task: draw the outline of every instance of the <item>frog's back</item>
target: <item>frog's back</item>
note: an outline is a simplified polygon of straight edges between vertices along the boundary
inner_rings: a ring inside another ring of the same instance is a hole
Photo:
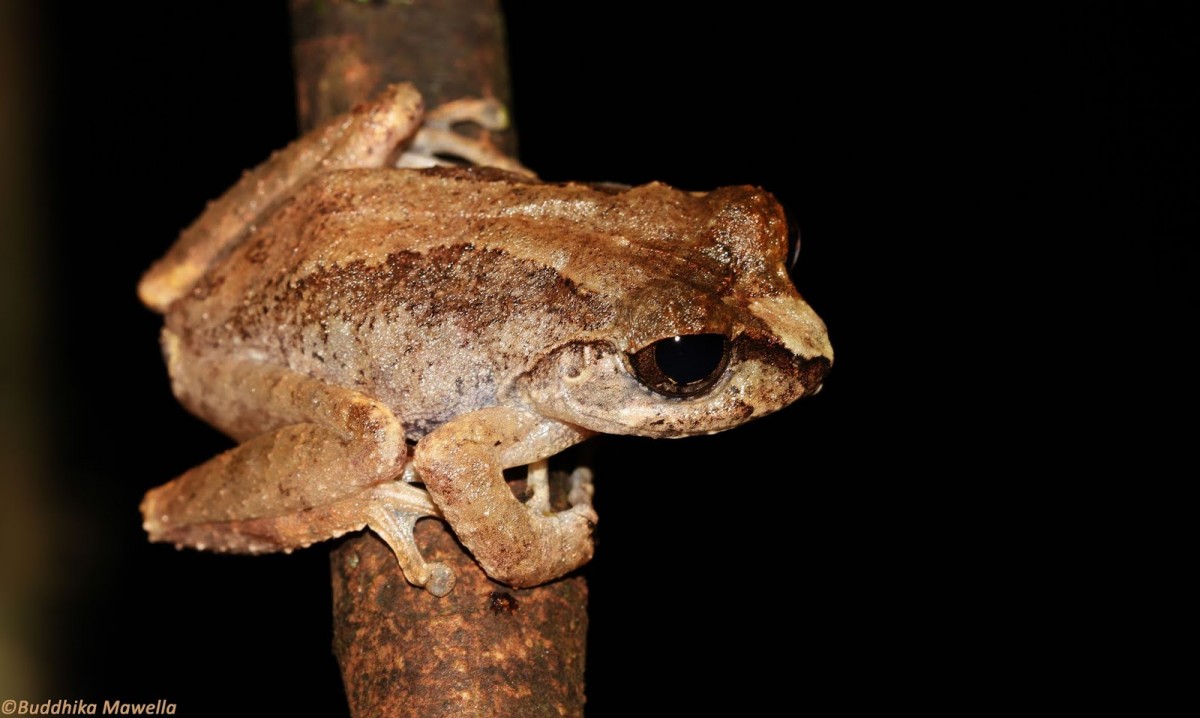
[[[483,183],[446,180],[433,186],[416,171],[349,171],[325,174],[304,187],[200,278],[191,291],[168,309],[167,325],[193,356],[225,356],[269,362],[337,384],[359,389],[398,409],[418,435],[463,410],[493,404],[506,381],[543,352],[609,321],[611,310],[603,298],[572,283],[546,263],[479,240],[492,224],[469,209],[473,202],[488,198],[471,195]]]
[[[613,303],[659,281],[684,281],[720,292],[732,284],[732,271],[719,257],[721,250],[704,241],[706,216],[697,217],[694,207],[702,198],[657,184],[619,193],[584,185],[547,185],[495,170],[345,170],[320,174],[296,192],[205,271],[188,292],[168,307],[168,322],[190,341],[215,346],[251,345],[264,352],[279,346],[278,332],[317,326],[336,317],[359,323],[407,317],[425,328],[453,318],[472,336],[525,311],[554,311],[553,323],[537,329],[546,340],[600,326],[612,319]],[[651,195],[644,201],[635,195],[644,190]]]
[[[655,184],[620,192],[583,185],[547,185],[503,172],[484,170],[345,170],[321,174],[303,186],[209,269],[167,313],[167,324],[193,355],[230,355],[274,363],[335,383],[364,390],[430,427],[462,410],[493,404],[507,383],[547,353],[569,341],[612,340],[611,326],[644,287],[679,281],[716,295],[733,287],[732,271],[712,239],[712,212],[704,208],[705,198]]]

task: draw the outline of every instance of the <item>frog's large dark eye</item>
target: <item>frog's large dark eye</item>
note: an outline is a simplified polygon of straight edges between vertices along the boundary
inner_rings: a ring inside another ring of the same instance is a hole
[[[788,245],[787,266],[789,273],[794,272],[797,265],[801,247],[801,240],[799,226],[793,214],[785,208],[785,215],[788,227]]]
[[[630,355],[631,364],[638,379],[647,387],[665,396],[695,396],[707,390],[720,378],[728,363],[729,341],[722,334],[696,334],[676,336],[658,341]]]

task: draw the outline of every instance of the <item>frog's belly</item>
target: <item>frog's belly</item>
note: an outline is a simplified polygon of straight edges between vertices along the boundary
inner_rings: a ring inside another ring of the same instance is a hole
[[[383,321],[349,324],[333,319],[322,327],[307,327],[295,337],[297,349],[288,352],[287,363],[295,371],[360,391],[386,404],[404,422],[408,438],[416,439],[457,415],[496,404],[500,383],[505,379],[505,370],[497,362],[506,358],[499,338],[493,333],[473,334],[449,318],[442,326],[426,327],[401,318],[395,321]]]

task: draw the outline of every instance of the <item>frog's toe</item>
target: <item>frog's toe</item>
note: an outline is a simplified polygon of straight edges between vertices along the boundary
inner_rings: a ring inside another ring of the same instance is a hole
[[[414,585],[422,587],[439,598],[446,595],[454,588],[457,574],[448,566],[439,562],[426,562],[415,541],[413,533],[416,521],[422,518],[438,515],[432,505],[426,506],[418,499],[426,492],[404,484],[393,483],[375,490],[381,499],[374,507],[368,526],[386,542],[392,550],[406,579]]]
[[[588,467],[577,467],[568,478],[568,501],[573,506],[586,506],[590,509],[595,491],[593,481],[593,473]]]
[[[550,505],[549,475],[546,459],[530,465],[527,480],[534,494],[525,504],[532,514],[542,516],[561,516],[565,519],[576,516],[582,517],[594,525],[599,519],[591,503],[595,492],[593,481],[593,472],[588,467],[578,467],[565,479],[564,486],[567,493],[568,509],[561,512],[555,512]]]
[[[456,573],[448,566],[440,562],[428,563],[428,578],[424,588],[433,595],[440,598],[450,593],[456,582]]]
[[[592,504],[592,500],[595,492],[593,481],[593,473],[589,468],[581,467],[575,469],[567,479],[568,499],[571,506],[570,513],[584,517],[592,526],[598,522],[598,516]]]

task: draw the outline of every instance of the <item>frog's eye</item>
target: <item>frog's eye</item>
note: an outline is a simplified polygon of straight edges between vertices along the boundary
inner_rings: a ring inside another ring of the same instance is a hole
[[[722,334],[695,334],[677,336],[657,341],[630,355],[630,361],[635,374],[644,385],[656,392],[668,396],[695,396],[707,390],[720,378],[728,363],[730,343]]]
[[[788,243],[787,266],[789,273],[794,271],[797,265],[801,247],[801,240],[799,226],[793,214],[785,208],[785,214],[788,227]]]

